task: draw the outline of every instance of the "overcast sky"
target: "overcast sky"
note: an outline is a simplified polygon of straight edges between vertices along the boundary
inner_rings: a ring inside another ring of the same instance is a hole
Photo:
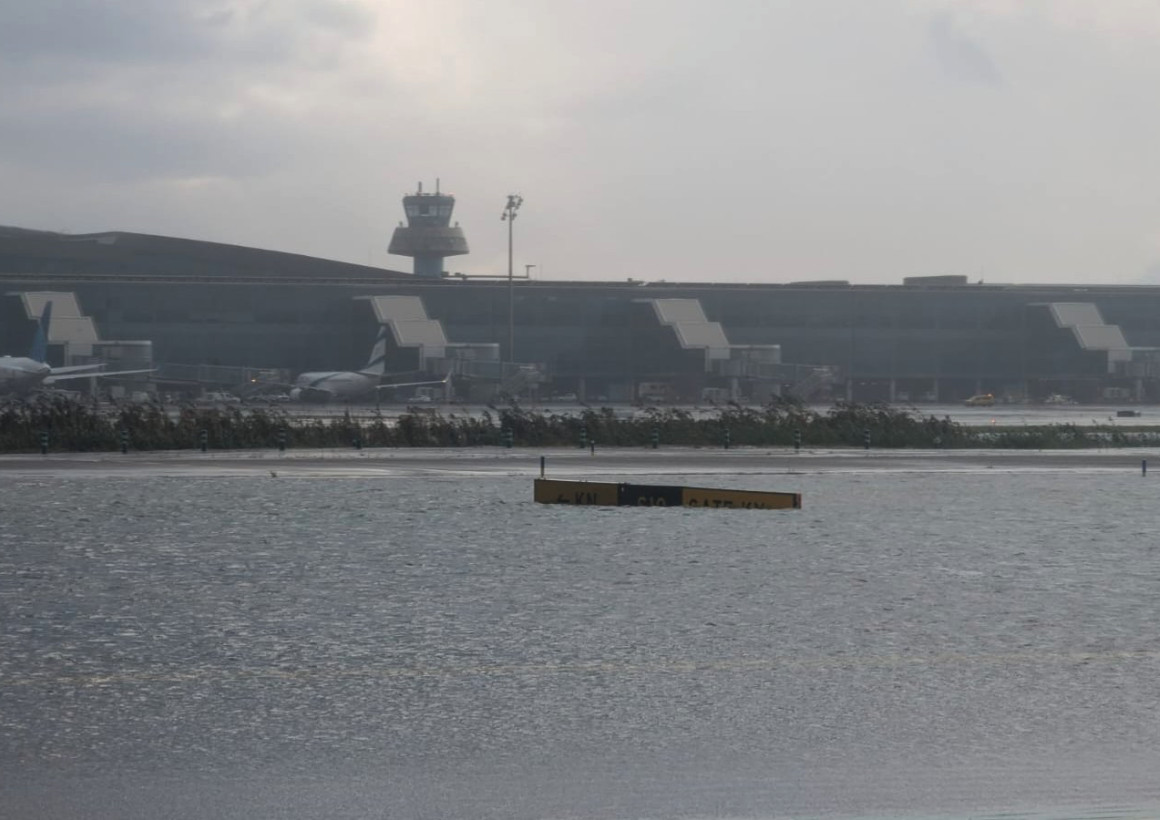
[[[526,198],[515,227],[515,265],[536,264],[536,278],[783,282],[818,278],[889,284],[911,275],[961,274],[991,282],[1160,282],[1160,3],[1147,0],[237,0],[0,0],[0,224],[76,232],[124,230],[227,242],[410,270],[410,260],[385,253],[405,193],[440,176],[473,251],[447,261],[448,271],[506,273],[507,226],[498,219],[509,191]]]

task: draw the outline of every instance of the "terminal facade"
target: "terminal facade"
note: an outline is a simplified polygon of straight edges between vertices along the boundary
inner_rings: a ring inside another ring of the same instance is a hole
[[[30,293],[72,298],[77,316],[54,318],[50,349],[60,364],[124,355],[151,360],[158,369],[154,390],[228,389],[234,380],[271,386],[299,371],[358,369],[382,326],[390,327],[389,373],[449,375],[457,398],[486,401],[497,396],[571,397],[588,402],[763,402],[781,394],[813,401],[959,402],[989,392],[999,401],[1039,401],[1056,394],[1091,403],[1160,402],[1160,287],[974,285],[962,277],[917,277],[892,285],[852,285],[842,282],[775,284],[683,284],[645,281],[571,282],[480,280],[441,275],[428,255],[409,273],[226,245],[128,233],[78,235],[0,228],[0,353],[23,355],[35,325]],[[440,195],[423,195],[416,208],[434,202],[436,219],[451,215]],[[441,252],[448,256],[460,246],[450,234]]]

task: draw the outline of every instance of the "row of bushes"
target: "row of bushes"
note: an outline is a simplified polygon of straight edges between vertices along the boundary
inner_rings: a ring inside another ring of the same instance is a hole
[[[275,409],[183,409],[174,413],[154,404],[124,404],[110,410],[70,398],[44,397],[0,404],[0,452],[36,452],[45,443],[53,451],[113,451],[125,446],[135,450],[184,450],[206,445],[214,449],[255,449],[277,447],[437,447],[512,446],[581,446],[592,441],[603,446],[648,447],[656,440],[659,444],[708,447],[737,446],[791,447],[799,441],[806,447],[865,446],[885,448],[1022,448],[1043,449],[1160,444],[1160,432],[1127,432],[1111,427],[1079,428],[1073,425],[1053,425],[999,431],[968,428],[955,422],[886,406],[839,403],[823,414],[787,401],[758,409],[728,404],[707,418],[677,408],[649,409],[631,418],[620,418],[610,408],[560,414],[526,410],[514,405],[476,415],[439,414],[415,408],[395,418],[354,419],[349,414],[326,419],[297,417]]]

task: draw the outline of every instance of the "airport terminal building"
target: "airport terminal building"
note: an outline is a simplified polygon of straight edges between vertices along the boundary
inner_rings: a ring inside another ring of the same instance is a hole
[[[437,224],[428,231],[391,241],[414,251],[417,272],[403,272],[229,245],[120,232],[80,235],[0,227],[0,353],[22,355],[32,335],[38,304],[55,301],[49,356],[57,364],[104,360],[115,366],[153,363],[152,389],[189,391],[235,387],[240,380],[262,387],[306,370],[359,369],[381,327],[390,328],[389,373],[450,375],[458,397],[477,401],[504,395],[574,396],[589,402],[741,400],[756,402],[787,393],[808,400],[956,402],[978,393],[993,393],[998,400],[1035,401],[1060,393],[1084,402],[1160,402],[1160,287],[971,284],[965,277],[917,277],[892,285],[856,285],[835,281],[780,284],[680,284],[657,281],[579,282],[464,278],[442,274],[438,252],[432,262],[429,241],[448,254],[467,252],[461,233]]]

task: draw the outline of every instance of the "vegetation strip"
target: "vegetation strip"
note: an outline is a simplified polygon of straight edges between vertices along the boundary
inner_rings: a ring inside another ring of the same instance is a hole
[[[433,412],[415,407],[396,417],[353,418],[349,413],[329,418],[301,418],[273,408],[183,408],[175,412],[153,403],[124,403],[108,409],[74,398],[43,396],[0,403],[0,453],[227,449],[366,447],[595,447],[838,447],[948,449],[1074,449],[1100,447],[1160,446],[1160,428],[1062,424],[1008,428],[976,429],[953,421],[885,405],[839,403],[822,413],[785,400],[760,408],[724,405],[708,417],[678,408],[648,408],[629,418],[618,417],[612,408],[555,413],[518,407],[492,408],[477,415]]]

